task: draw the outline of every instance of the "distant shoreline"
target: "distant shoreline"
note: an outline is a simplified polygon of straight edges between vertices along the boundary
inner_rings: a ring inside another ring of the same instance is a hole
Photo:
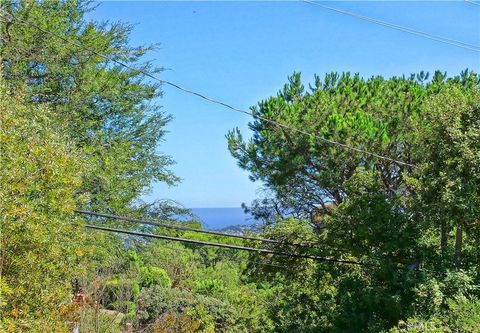
[[[196,217],[200,219],[205,229],[213,230],[217,230],[224,229],[230,227],[237,227],[256,224],[259,223],[249,214],[245,214],[243,208],[239,207],[214,207],[210,208],[189,208]]]

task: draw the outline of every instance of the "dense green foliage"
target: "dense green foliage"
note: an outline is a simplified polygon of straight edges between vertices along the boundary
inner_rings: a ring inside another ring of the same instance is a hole
[[[71,44],[31,26],[12,21],[2,25],[2,45],[0,57],[3,67],[2,75],[9,87],[15,89],[20,85],[26,85],[25,100],[48,105],[54,117],[64,125],[77,148],[89,158],[92,166],[84,176],[83,190],[92,194],[89,204],[93,209],[121,211],[128,207],[155,181],[164,181],[172,185],[177,179],[166,168],[172,160],[157,153],[157,145],[165,133],[164,127],[171,117],[164,114],[154,100],[161,95],[158,85],[146,81],[139,72],[126,69],[112,62],[117,60],[150,72],[160,72],[148,63],[141,63],[141,57],[153,47],[129,47],[128,40],[132,27],[124,24],[88,23],[83,17],[93,6],[86,1],[53,1],[9,4],[6,0],[1,6],[17,17],[83,46],[88,50]],[[99,56],[93,52],[104,54],[109,60]]]
[[[363,79],[360,75],[330,73],[306,90],[299,74],[294,74],[278,95],[268,98],[252,109],[257,117],[250,124],[254,136],[246,142],[237,129],[227,135],[230,152],[253,179],[264,182],[268,195],[251,204],[250,210],[265,221],[262,237],[284,241],[279,243],[261,243],[168,229],[120,224],[124,227],[178,237],[272,249],[352,261],[360,265],[195,246],[85,230],[83,223],[118,224],[104,219],[80,218],[72,213],[77,207],[154,218],[166,223],[179,223],[201,229],[198,221],[174,222],[173,215],[185,211],[168,202],[141,203],[140,198],[154,182],[176,183],[178,179],[167,170],[172,161],[157,150],[169,118],[156,103],[162,91],[138,72],[113,63],[112,58],[156,74],[162,71],[144,60],[151,46],[129,46],[130,25],[87,22],[84,15],[94,7],[87,1],[54,1],[2,3],[4,10],[87,48],[76,46],[3,15],[0,28],[0,253],[0,331],[5,332],[71,332],[76,322],[82,332],[120,332],[129,323],[139,332],[480,332],[479,256],[480,158],[480,103],[479,76],[467,71],[452,79],[437,71],[430,80],[425,72],[409,77]],[[299,128],[331,141],[313,138],[288,129]],[[363,150],[351,150],[332,141]]]
[[[354,258],[367,264],[368,268],[341,267],[318,270],[316,278],[323,280],[333,275],[332,285],[336,307],[327,330],[320,325],[303,327],[300,331],[376,332],[387,329],[410,317],[412,321],[452,330],[473,332],[474,313],[477,302],[479,279],[477,265],[480,253],[478,247],[478,169],[480,165],[479,117],[480,105],[479,77],[465,70],[459,77],[449,78],[438,72],[429,81],[424,73],[408,78],[385,79],[377,76],[367,80],[359,76],[328,74],[323,82],[317,76],[315,84],[307,93],[298,74],[294,74],[279,94],[259,103],[252,111],[259,116],[250,125],[255,135],[246,143],[238,130],[228,133],[229,148],[241,167],[251,172],[252,178],[263,181],[271,196],[252,204],[253,213],[268,220],[281,216],[302,216],[305,225],[310,225],[317,240],[317,251],[329,253],[338,258]],[[298,133],[274,124],[269,120],[317,134],[325,139],[342,143],[377,155],[367,154]],[[455,320],[444,314],[458,310],[460,318]],[[408,320],[403,329],[409,328]]]
[[[102,235],[85,235],[81,221],[73,219],[73,210],[80,207],[106,211],[148,213],[154,216],[168,216],[179,210],[174,206],[161,202],[145,205],[139,199],[156,180],[173,184],[178,180],[166,169],[172,160],[158,153],[158,144],[165,132],[164,128],[170,117],[164,114],[153,100],[162,95],[158,86],[148,82],[137,72],[114,65],[110,59],[115,59],[154,72],[160,71],[147,63],[142,63],[140,59],[151,47],[129,47],[128,40],[131,27],[123,24],[88,23],[83,16],[94,7],[87,1],[71,1],[15,2],[3,1],[0,30],[1,118],[1,154],[2,300],[2,318],[10,331],[44,330],[41,318],[49,321],[52,314],[57,323],[64,312],[59,306],[71,300],[71,280],[75,277],[91,281],[99,269],[122,249],[122,242],[115,237]],[[37,27],[48,30],[55,34],[85,46],[87,51],[41,31]],[[159,278],[156,269],[144,271],[146,280]],[[6,13],[29,22],[34,25],[23,24]],[[104,53],[109,60],[96,56],[94,52]]]
[[[70,280],[78,273],[77,260],[82,257],[82,235],[77,232],[77,223],[64,223],[71,218],[71,214],[79,199],[75,192],[80,188],[82,171],[86,168],[81,161],[81,156],[73,150],[73,146],[63,133],[62,128],[53,125],[51,119],[53,112],[39,105],[24,105],[23,100],[24,96],[19,93],[13,94],[0,84],[0,184],[1,257],[0,268],[2,275],[0,283],[2,319],[0,323],[6,331],[26,332],[35,327],[50,326],[52,331],[62,330],[63,323],[56,320],[61,307],[70,302]]]

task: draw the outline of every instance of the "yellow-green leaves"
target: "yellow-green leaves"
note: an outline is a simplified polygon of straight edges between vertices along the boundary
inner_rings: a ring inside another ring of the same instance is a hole
[[[79,246],[84,234],[73,222],[71,215],[77,204],[78,192],[85,167],[73,147],[52,120],[52,114],[48,108],[25,103],[10,92],[2,85],[0,89],[0,188],[0,207],[2,271],[2,286],[1,323],[6,331],[29,331],[36,332],[45,326],[47,322],[60,323],[58,327],[54,324],[51,332],[62,331],[66,329],[59,318],[61,306],[70,302],[70,281],[81,268],[77,267]]]

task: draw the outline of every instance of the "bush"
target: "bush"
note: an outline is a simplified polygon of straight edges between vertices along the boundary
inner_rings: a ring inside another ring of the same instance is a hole
[[[437,313],[429,318],[424,319],[420,318],[411,318],[405,321],[400,322],[398,326],[388,331],[391,333],[410,332],[408,333],[446,333],[450,332],[463,333],[480,333],[480,300],[476,299],[469,299],[464,296],[457,296],[457,297],[446,300],[447,308],[444,310]]]
[[[226,327],[233,315],[230,304],[214,298],[195,295],[189,291],[175,289],[165,288],[158,285],[148,288],[142,289],[137,304],[137,325],[142,326],[146,324],[151,324],[168,315],[170,318],[174,317],[176,318],[183,315],[187,315],[200,323],[199,331],[204,331],[213,326],[216,328]]]
[[[172,283],[166,271],[160,268],[151,266],[144,266],[140,268],[140,276],[141,286],[147,288],[153,286],[157,286],[171,288]]]

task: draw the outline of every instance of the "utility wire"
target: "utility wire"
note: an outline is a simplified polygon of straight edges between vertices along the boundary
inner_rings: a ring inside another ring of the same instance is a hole
[[[480,6],[480,3],[478,3],[474,1],[468,0],[464,0],[465,2],[475,5]]]
[[[289,268],[288,266],[275,264],[268,262],[256,261],[252,260],[248,260],[249,263],[256,265],[260,265],[279,268]],[[174,247],[163,244],[162,243],[161,247],[173,251],[180,251],[184,253],[193,253],[187,248],[182,248]],[[242,261],[236,258],[230,258],[226,257],[228,258],[221,258],[227,261],[234,262],[240,264],[244,263],[244,261]],[[192,245],[196,246],[199,244],[193,244]]]
[[[290,243],[279,240],[267,239],[258,237],[239,235],[224,233],[216,231],[205,230],[182,226],[167,224],[159,223],[145,220],[137,219],[105,213],[101,213],[83,210],[75,210],[75,213],[118,220],[134,223],[155,226],[159,227],[179,230],[199,233],[216,235],[220,236],[236,238],[244,239],[268,243],[289,245],[296,246],[311,248],[311,246],[304,244]]]
[[[300,258],[316,260],[317,261],[358,265],[365,265],[365,263],[351,260],[344,260],[318,256],[270,250],[268,249],[247,247],[243,246],[202,241],[162,235],[138,232],[130,231],[121,229],[117,229],[86,224],[85,228],[100,230],[110,232],[133,235],[136,236],[154,238],[180,242],[191,244],[196,244],[216,247],[233,249],[265,254],[277,255],[294,258]]]
[[[456,40],[440,36],[435,35],[417,30],[402,26],[383,21],[373,18],[350,12],[341,9],[328,6],[315,1],[307,0],[299,0],[312,5],[313,5],[332,11],[346,15],[352,17],[370,22],[379,25],[393,29],[408,33],[426,38],[432,40],[455,46],[461,48],[477,52],[480,52],[480,45],[471,44]]]
[[[188,94],[196,96],[207,101],[224,107],[233,111],[246,114],[252,117],[291,131],[297,132],[323,142],[366,155],[372,156],[380,159],[389,161],[397,164],[412,167],[416,166],[413,164],[409,163],[368,151],[336,141],[308,132],[304,130],[286,125],[274,120],[269,119],[251,112],[237,108],[227,103],[207,96],[203,94],[183,87],[175,83],[161,79],[154,75],[143,70],[135,68],[121,61],[109,57],[90,48],[84,46],[65,37],[45,29],[31,22],[17,17],[11,13],[9,13],[13,19],[29,26],[33,27],[42,32],[55,37],[65,42],[90,52],[109,61],[111,61],[121,66],[142,74],[152,79],[175,88]],[[5,18],[7,16],[0,15]]]

